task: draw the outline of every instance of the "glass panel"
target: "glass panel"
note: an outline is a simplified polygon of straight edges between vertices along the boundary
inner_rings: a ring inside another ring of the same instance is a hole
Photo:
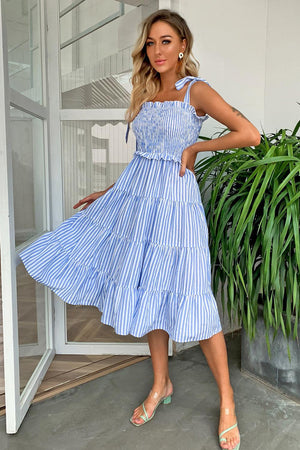
[[[27,272],[23,264],[19,264],[16,270],[17,278],[17,297],[18,319],[19,345],[20,356],[19,360],[20,368],[20,391],[22,392],[46,349],[45,305],[45,301],[46,287],[36,282]]]
[[[126,123],[114,121],[63,121],[62,126],[63,174],[64,180],[64,215],[66,219],[81,209],[74,210],[73,206],[80,199],[93,192],[102,190],[113,184],[131,160],[133,153],[127,149],[135,147],[125,143]],[[100,323],[100,312],[96,307],[80,306],[80,315],[78,311],[78,306],[67,305],[67,341],[112,342],[144,342],[129,335],[123,337],[115,334],[112,328]]]
[[[96,307],[90,306],[78,306],[66,304],[67,328],[67,342],[91,342],[106,343],[104,342],[115,343],[123,342],[131,343],[138,342],[140,343],[147,342],[147,336],[140,338],[135,338],[134,336],[128,335],[122,336],[115,333],[113,328],[100,322],[101,316],[102,313]]]
[[[132,146],[125,143],[126,127],[126,123],[118,121],[62,121],[62,147],[63,169],[64,191],[64,215],[66,219],[78,211],[73,209],[73,205],[80,199],[93,192],[103,190],[115,182],[115,181],[131,160],[133,155]]]
[[[11,87],[24,95],[37,102],[42,104],[42,76],[40,38],[40,13],[39,0],[22,1],[18,0],[3,1],[7,30],[8,59],[9,69],[9,82]]]
[[[15,242],[16,246],[24,242],[39,233],[45,231],[45,176],[43,126],[42,120],[17,109],[11,106],[10,111],[10,134],[12,155],[13,173],[14,209],[15,225]]]
[[[112,14],[120,11],[120,3],[107,0],[101,1],[101,9],[97,0],[87,0],[61,18],[61,43],[62,47],[60,57],[62,97],[61,104],[63,109],[85,109],[116,108],[127,108],[130,102],[132,62],[131,54],[132,50],[132,40],[130,32],[128,38],[120,39],[120,35],[128,35],[123,16],[104,24],[87,35],[64,47],[68,40],[75,36],[79,37],[80,33],[108,17]],[[123,14],[127,14],[133,10],[134,6],[126,5]]]
[[[4,358],[3,339],[3,325],[2,304],[2,290],[1,285],[2,287],[1,262],[1,245],[0,247],[0,410],[5,407],[5,399],[4,392],[5,394],[4,375]]]
[[[76,1],[74,0],[59,0],[60,10],[61,11],[68,7],[74,2]]]
[[[62,43],[74,37],[100,22],[105,21],[109,16],[120,13],[120,3],[116,1],[106,0],[101,0],[101,8],[99,4],[99,0],[85,0],[85,1],[69,12],[61,17],[60,24],[61,41]],[[70,6],[69,2],[64,2],[64,7]]]

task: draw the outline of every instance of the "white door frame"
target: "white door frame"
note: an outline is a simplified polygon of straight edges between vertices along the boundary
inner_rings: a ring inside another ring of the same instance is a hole
[[[44,140],[46,175],[46,221],[48,230],[56,228],[63,221],[63,195],[61,149],[61,120],[95,120],[111,119],[124,120],[125,108],[113,111],[89,110],[61,110],[60,101],[60,81],[59,58],[60,54],[59,23],[59,0],[40,0],[41,53],[42,57],[43,93],[46,107],[42,106],[10,88],[9,84],[6,31],[2,0],[0,0],[0,25],[2,29],[0,36],[0,112],[3,118],[0,124],[0,227],[3,318],[5,396],[6,400],[6,432],[11,435],[17,432],[22,422],[39,386],[53,359],[55,352],[69,354],[117,354],[150,355],[149,348],[147,343],[101,343],[89,342],[84,343],[66,342],[66,304],[45,286],[45,305],[46,349],[24,389],[20,395],[20,376],[19,357],[23,355],[36,354],[39,347],[32,345],[20,350],[18,338],[18,324],[16,268],[21,262],[18,254],[25,246],[30,244],[30,240],[16,250],[15,245],[15,231],[13,197],[13,181],[12,160],[9,130],[9,107],[10,103],[21,110],[44,120]],[[169,339],[169,355],[173,354],[172,340]],[[31,240],[32,242],[40,236],[36,235]],[[51,180],[47,179],[50,172]]]
[[[9,84],[6,27],[3,4],[1,0],[0,9],[0,115],[4,119],[0,121],[0,205],[1,268],[2,280],[3,331],[4,359],[5,396],[6,406],[6,432],[11,435],[17,432],[37,390],[54,357],[53,324],[53,303],[48,289],[44,288],[45,294],[45,304],[46,348],[40,360],[22,392],[20,394],[20,372],[19,359],[20,355],[18,329],[16,266],[21,262],[15,247],[15,234],[12,161],[9,120],[9,107],[11,102],[20,109],[44,120],[44,136],[45,154],[47,150],[47,126],[46,122],[47,114],[46,109],[17,92],[11,90]],[[44,78],[46,73],[44,39],[41,38],[42,65]],[[41,30],[44,30],[44,7],[43,0],[40,1],[40,22]],[[29,354],[33,353],[33,347],[28,347]],[[26,348],[21,351],[25,354]]]

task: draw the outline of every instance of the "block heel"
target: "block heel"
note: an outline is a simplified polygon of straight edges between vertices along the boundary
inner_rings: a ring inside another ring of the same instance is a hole
[[[168,395],[170,396],[165,397],[163,401],[164,404],[170,404],[171,402],[171,395]]]

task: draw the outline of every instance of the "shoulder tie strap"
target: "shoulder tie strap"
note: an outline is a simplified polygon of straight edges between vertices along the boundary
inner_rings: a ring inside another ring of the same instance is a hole
[[[190,81],[188,88],[185,95],[184,102],[190,103],[190,100],[189,95],[191,86],[194,82],[199,81],[203,81],[207,83],[209,86],[209,84],[204,78],[200,77],[191,76],[187,76],[175,82],[175,86],[177,90],[180,90],[186,83]]]

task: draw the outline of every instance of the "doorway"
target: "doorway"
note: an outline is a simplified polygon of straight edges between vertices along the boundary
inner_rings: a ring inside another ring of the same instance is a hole
[[[141,19],[141,8],[112,0],[101,1],[101,9],[97,0],[11,0],[1,1],[0,88],[0,109],[2,116],[0,135],[0,190],[1,282],[3,317],[3,338],[7,433],[16,433],[53,359],[56,354],[93,355],[150,355],[146,338],[137,339],[131,336],[119,336],[100,322],[101,313],[95,308],[67,305],[45,286],[37,283],[26,271],[17,254],[43,234],[56,228],[61,222],[76,212],[71,208],[79,199],[96,190],[102,190],[114,182],[130,161],[135,147],[133,135],[125,144],[126,124],[123,117],[129,101],[129,76],[131,72],[131,52],[133,37],[127,30],[129,21],[135,24]],[[168,350],[172,355],[172,341]],[[134,34],[136,27],[129,27]]]

